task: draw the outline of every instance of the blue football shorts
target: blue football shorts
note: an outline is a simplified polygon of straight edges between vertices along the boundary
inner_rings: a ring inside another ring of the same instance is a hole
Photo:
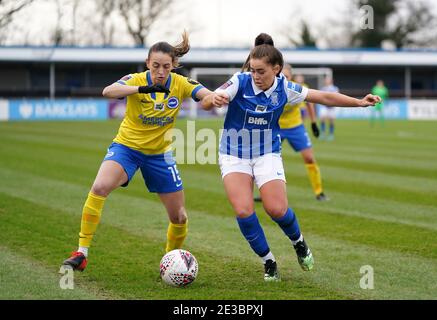
[[[130,148],[124,145],[115,142],[111,144],[103,161],[111,160],[120,164],[125,171],[128,177],[128,181],[122,186],[126,187],[138,169],[140,169],[145,183],[149,191],[155,193],[170,193],[183,190],[182,181],[177,168],[176,163],[172,155],[172,152],[154,155],[147,155],[139,151]]]
[[[312,147],[312,144],[309,136],[303,124],[302,124],[298,126],[290,129],[282,129],[280,130],[281,140],[283,141],[284,139],[288,141],[292,148],[297,152],[301,152],[301,151]]]

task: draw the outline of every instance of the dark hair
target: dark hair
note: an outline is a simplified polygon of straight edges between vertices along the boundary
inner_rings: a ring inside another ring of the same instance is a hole
[[[149,60],[152,52],[161,52],[169,55],[172,59],[173,67],[179,67],[178,59],[186,54],[190,50],[190,46],[188,36],[188,34],[185,30],[182,34],[182,42],[174,46],[173,46],[166,42],[160,42],[156,43],[150,47],[148,54],[148,58]]]
[[[255,39],[255,47],[251,51],[244,64],[241,71],[248,71],[250,67],[250,59],[254,58],[257,59],[267,58],[267,63],[268,63],[274,66],[278,64],[281,68],[278,74],[281,72],[284,64],[284,62],[282,54],[279,50],[274,47],[274,42],[271,36],[265,33],[260,33]]]
[[[265,33],[260,33],[255,39],[255,40],[254,46],[262,45],[263,44],[267,44],[273,46],[274,46],[274,42],[271,36]]]

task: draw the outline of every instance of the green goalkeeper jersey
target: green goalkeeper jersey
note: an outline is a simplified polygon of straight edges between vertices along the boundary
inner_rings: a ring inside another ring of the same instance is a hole
[[[385,101],[388,97],[389,95],[388,90],[384,85],[383,87],[379,86],[374,86],[372,89],[372,94],[375,95],[379,96],[381,98],[381,102],[376,104],[375,107],[377,109],[381,109],[383,106]]]

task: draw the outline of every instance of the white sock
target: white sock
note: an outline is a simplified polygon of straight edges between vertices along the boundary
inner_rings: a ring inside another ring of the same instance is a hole
[[[80,246],[78,250],[78,252],[79,252],[83,253],[86,258],[88,255],[88,247],[82,247]]]
[[[268,261],[266,260],[271,260],[275,261],[275,259],[272,253],[270,251],[266,256],[262,257],[263,262],[265,263]]]
[[[291,244],[296,245],[298,242],[303,241],[303,237],[302,232],[298,240],[294,241],[291,242],[293,243]]]

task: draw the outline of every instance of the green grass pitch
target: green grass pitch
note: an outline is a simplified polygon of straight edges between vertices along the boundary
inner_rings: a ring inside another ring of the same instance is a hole
[[[165,236],[168,221],[164,210],[156,195],[147,192],[140,174],[136,175],[128,188],[121,188],[112,193],[106,203],[100,224],[90,250],[89,264],[85,272],[75,274],[75,290],[60,290],[58,271],[63,260],[76,248],[83,204],[101,161],[118,128],[119,121],[93,122],[0,123],[0,299],[288,299],[435,299],[437,295],[437,122],[395,121],[371,128],[367,121],[337,121],[336,141],[330,142],[313,140],[315,153],[321,169],[325,190],[332,201],[319,204],[314,198],[301,157],[284,144],[283,153],[289,203],[296,212],[303,232],[314,254],[316,267],[310,272],[304,272],[299,268],[292,245],[279,228],[265,213],[261,205],[256,203],[256,209],[272,250],[278,260],[282,281],[278,283],[264,283],[262,265],[241,235],[223,189],[218,165],[178,165],[184,183],[189,224],[189,233],[184,247],[195,255],[199,263],[199,276],[193,284],[183,289],[169,287],[159,280],[159,262],[164,252]],[[374,289],[360,289],[360,267],[371,265],[374,271]],[[196,129],[211,128],[218,131],[224,120],[197,120]],[[180,119],[176,125],[182,129],[186,127],[186,120]]]

